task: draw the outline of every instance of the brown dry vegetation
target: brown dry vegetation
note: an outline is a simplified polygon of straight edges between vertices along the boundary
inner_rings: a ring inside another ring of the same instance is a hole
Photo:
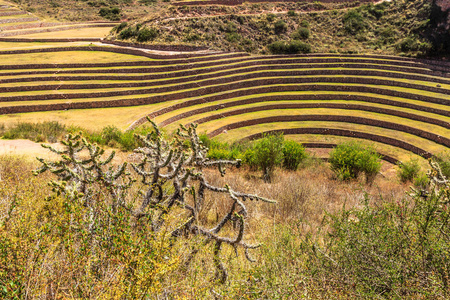
[[[215,293],[223,294],[227,299],[246,297],[251,298],[270,297],[295,297],[301,293],[309,293],[315,298],[327,297],[340,298],[332,291],[328,291],[307,278],[303,282],[302,262],[298,259],[270,271],[277,273],[277,280],[267,269],[279,259],[284,259],[289,246],[302,236],[294,237],[301,223],[303,234],[317,231],[326,212],[337,212],[344,204],[348,207],[359,207],[366,191],[370,194],[375,205],[403,197],[405,186],[380,176],[371,187],[361,187],[358,181],[344,184],[335,180],[325,164],[320,164],[295,172],[277,171],[273,184],[264,183],[256,173],[247,170],[233,171],[223,178],[211,170],[206,172],[208,181],[212,184],[222,186],[227,182],[234,190],[257,191],[259,195],[279,200],[277,205],[265,204],[252,205],[249,211],[251,221],[248,225],[247,240],[264,242],[262,249],[253,252],[257,258],[257,263],[250,263],[230,252],[225,252],[223,258],[230,269],[230,282],[223,287],[210,280],[214,277],[212,265],[203,261],[208,258],[206,253],[201,252],[188,269],[184,269],[179,263],[189,254],[190,248],[197,240],[186,240],[169,250],[165,244],[161,245],[165,258],[159,262],[153,272],[155,282],[150,284],[144,280],[134,283],[149,286],[154,295],[194,299],[209,298]],[[131,261],[118,261],[113,257],[93,273],[89,251],[82,257],[75,235],[72,242],[64,233],[51,230],[47,225],[60,226],[64,230],[65,207],[63,199],[44,200],[51,190],[45,186],[52,176],[32,177],[30,172],[37,164],[21,157],[3,156],[1,160],[1,169],[0,236],[6,244],[2,247],[14,247],[14,251],[1,257],[3,263],[8,259],[9,263],[0,268],[0,278],[9,278],[10,282],[1,282],[12,296],[14,291],[21,295],[27,294],[28,299],[45,297],[51,299],[82,296],[114,298],[129,289],[122,281],[126,277],[125,271]],[[207,193],[208,202],[199,218],[215,223],[217,217],[227,211],[229,203],[226,195],[213,198]],[[292,284],[303,287],[301,291],[292,288]],[[19,257],[10,257],[12,253],[20,253]],[[284,251],[280,257],[276,251]]]

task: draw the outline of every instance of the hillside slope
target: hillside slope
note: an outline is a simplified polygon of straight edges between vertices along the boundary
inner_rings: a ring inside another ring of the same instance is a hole
[[[263,53],[274,52],[273,46],[268,46],[275,42],[283,42],[288,45],[295,39],[310,45],[311,49],[302,47],[289,52],[310,52],[322,53],[327,52],[352,53],[402,54],[411,55],[449,55],[448,7],[439,1],[417,0],[399,0],[374,4],[367,4],[354,8],[348,8],[336,5],[327,7],[317,2],[311,3],[297,3],[295,7],[284,3],[277,6],[264,6],[268,4],[245,4],[239,7],[211,6],[174,6],[169,8],[173,18],[149,16],[136,22],[123,23],[111,37],[123,40],[157,43],[184,43],[210,47],[212,49],[227,51],[244,51],[252,53]]]

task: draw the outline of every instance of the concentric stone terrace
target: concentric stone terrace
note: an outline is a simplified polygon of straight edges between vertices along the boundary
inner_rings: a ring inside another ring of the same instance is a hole
[[[129,48],[91,46],[27,49],[0,52],[0,121],[48,119],[55,119],[69,124],[101,126],[110,125],[132,129],[144,123],[147,115],[169,131],[175,129],[179,123],[199,122],[199,131],[220,139],[230,141],[259,137],[266,132],[280,132],[311,147],[330,147],[342,141],[352,139],[373,141],[380,152],[396,160],[415,154],[426,157],[450,148],[450,63],[386,56],[321,54],[290,56],[250,56],[239,53],[216,53],[161,55]]]

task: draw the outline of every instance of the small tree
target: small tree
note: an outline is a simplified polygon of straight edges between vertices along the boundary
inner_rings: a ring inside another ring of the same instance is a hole
[[[297,170],[298,167],[301,162],[308,156],[303,145],[297,142],[290,140],[284,142],[283,149],[283,167],[289,170]]]
[[[338,145],[330,154],[329,161],[332,169],[340,179],[347,180],[357,178],[360,173],[364,173],[366,177],[367,182],[371,183],[381,167],[381,157],[372,148],[364,146],[355,142],[351,142]]]
[[[276,166],[280,165],[283,160],[283,143],[284,139],[283,135],[266,135],[254,145],[254,158],[255,162],[258,166],[263,172],[263,179],[268,182],[270,182],[273,176],[273,172]]]

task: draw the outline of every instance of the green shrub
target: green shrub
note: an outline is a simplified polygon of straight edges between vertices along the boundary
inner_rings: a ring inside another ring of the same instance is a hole
[[[286,23],[282,20],[277,20],[274,25],[274,27],[275,33],[279,34],[284,32],[286,31],[288,27]]]
[[[270,13],[266,15],[266,17],[267,21],[272,22],[275,20],[276,16],[275,14]]]
[[[344,30],[349,34],[355,34],[363,30],[366,26],[363,16],[356,10],[351,10],[344,15],[342,20],[344,25]]]
[[[154,40],[158,35],[158,33],[157,29],[153,28],[149,28],[145,27],[138,32],[137,39],[138,42],[145,42]]]
[[[119,33],[118,38],[124,40],[132,38],[136,36],[136,29],[135,29],[131,27],[127,27],[127,28],[123,30]]]
[[[232,33],[226,33],[225,35],[225,39],[229,42],[231,43],[235,43],[241,40],[242,36],[235,32],[230,32]]]
[[[305,20],[303,20],[300,22],[300,26],[305,28],[309,28],[309,22]]]
[[[396,45],[398,50],[402,51],[403,52],[417,52],[415,51],[423,52],[425,53],[431,49],[431,44],[427,42],[421,42],[418,36],[409,36],[405,38],[401,41],[401,42]]]
[[[280,165],[283,161],[283,143],[284,139],[283,135],[265,135],[262,139],[258,140],[254,145],[253,149],[254,153],[254,160],[256,164],[263,172],[263,176],[264,180],[270,182],[273,176],[273,172],[276,166]]]
[[[302,27],[293,33],[291,37],[294,39],[298,40],[302,39],[303,40],[308,39],[310,35],[310,32],[308,28]]]
[[[255,170],[258,168],[257,159],[256,161],[255,150],[252,148],[248,148],[244,153],[242,157],[242,162],[250,167],[250,169]]]
[[[414,184],[415,186],[423,189],[425,187],[429,184],[429,179],[426,173],[424,172],[420,172],[414,179]]]
[[[5,139],[28,139],[37,142],[55,142],[66,133],[67,129],[66,126],[56,121],[47,121],[40,123],[30,123],[22,122],[15,125],[9,128],[3,128],[0,133]]]
[[[376,153],[373,149],[354,142],[341,144],[331,151],[329,161],[332,169],[341,180],[347,180],[357,178],[359,174],[364,173],[366,177],[367,182],[371,183],[381,167],[381,162],[380,155]]]
[[[114,31],[118,33],[119,32],[120,32],[129,25],[128,24],[127,22],[123,22],[118,25],[114,27]]]
[[[306,53],[310,53],[311,51],[311,47],[309,44],[299,41],[293,41],[289,43],[288,43],[284,41],[278,41],[268,45],[268,48],[271,53],[276,54],[291,54]]]
[[[297,16],[297,13],[293,10],[289,10],[287,13],[288,16],[292,17]]]
[[[412,182],[419,174],[421,168],[417,159],[412,159],[409,161],[399,163],[399,167],[398,174],[399,177],[402,182],[408,182],[408,181]]]
[[[101,8],[99,12],[99,15],[102,17],[107,19],[111,21],[119,21],[120,19],[120,9],[117,7],[111,7],[109,8]]]
[[[435,156],[436,163],[437,162],[440,166],[440,168],[443,174],[446,178],[450,179],[450,152],[443,152]]]
[[[283,167],[289,170],[297,170],[298,167],[301,162],[305,160],[308,156],[303,145],[297,142],[290,140],[284,142],[283,149],[282,148],[283,156]]]

